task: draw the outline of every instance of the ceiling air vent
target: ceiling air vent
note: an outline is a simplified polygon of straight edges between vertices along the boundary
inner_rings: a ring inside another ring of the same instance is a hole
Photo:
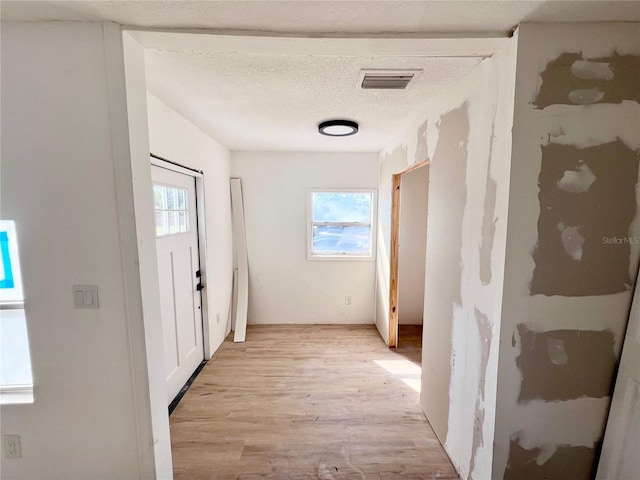
[[[358,82],[358,87],[364,89],[391,89],[396,90],[407,89],[420,73],[422,70],[362,70]]]

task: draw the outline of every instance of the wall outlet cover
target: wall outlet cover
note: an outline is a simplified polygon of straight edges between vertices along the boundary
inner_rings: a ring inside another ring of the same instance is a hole
[[[11,434],[4,434],[3,437],[3,458],[20,458],[22,457],[20,437],[19,435]]]

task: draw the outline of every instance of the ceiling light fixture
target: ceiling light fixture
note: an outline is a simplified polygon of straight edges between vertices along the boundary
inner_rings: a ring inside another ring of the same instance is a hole
[[[347,120],[330,120],[320,123],[318,126],[319,133],[323,135],[337,137],[348,136],[353,135],[358,132],[358,124],[355,122]]]

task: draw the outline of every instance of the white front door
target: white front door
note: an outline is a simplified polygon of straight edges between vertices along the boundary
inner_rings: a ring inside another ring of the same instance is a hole
[[[199,260],[195,181],[193,177],[152,165],[152,170],[156,223],[156,234],[161,310],[161,318],[163,329],[167,392],[167,405],[173,400],[204,358],[201,304],[201,295],[197,287],[199,283]]]
[[[603,447],[596,479],[601,480],[625,480],[640,479],[640,324],[640,282],[636,286],[629,322],[625,339],[608,421],[605,434]]]

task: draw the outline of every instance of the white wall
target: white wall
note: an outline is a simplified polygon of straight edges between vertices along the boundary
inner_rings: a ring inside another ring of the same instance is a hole
[[[374,316],[374,299],[375,263],[371,261],[344,261],[307,260],[307,188],[377,188],[377,154],[363,153],[252,152],[232,152],[231,175],[242,179],[249,268],[249,323],[258,324],[279,323],[306,324],[353,323],[372,323]],[[352,305],[345,305],[345,298],[352,295]]]
[[[622,259],[630,287],[634,283],[640,244],[603,245],[601,236],[640,238],[639,195],[635,178],[622,174],[606,189],[606,176],[624,160],[618,156],[605,153],[598,155],[604,163],[595,170],[595,181],[589,191],[598,195],[599,208],[594,208],[591,197],[567,194],[555,204],[541,205],[541,199],[548,189],[543,186],[543,149],[550,145],[564,145],[566,157],[576,153],[573,165],[564,165],[562,170],[578,170],[574,163],[585,154],[579,149],[595,147],[618,140],[635,153],[636,167],[640,142],[640,80],[637,66],[640,62],[639,24],[526,24],[520,26],[514,120],[511,183],[499,375],[494,478],[553,478],[562,472],[574,479],[588,478],[599,441],[602,437],[610,400],[605,387],[613,380],[613,365],[596,369],[589,367],[591,359],[597,358],[599,366],[619,354],[628,317],[632,293],[623,284],[617,293],[595,292],[593,288],[617,269],[613,261],[608,261],[596,271],[586,271],[574,281],[563,281],[561,286],[551,286],[548,277],[544,282],[536,281],[536,266],[546,265],[556,269],[553,276],[562,278],[568,268],[578,268],[622,248],[628,248]],[[569,92],[574,89],[594,87],[569,72],[574,59],[553,64],[563,54],[582,56],[583,60],[605,59],[601,61],[608,64],[615,55],[635,55],[635,66],[625,71],[616,67],[613,77],[595,86],[608,93],[622,82],[634,87],[636,99],[579,105],[569,101]],[[551,255],[536,248],[560,237],[556,221],[551,231],[542,229],[544,215],[555,210],[566,216],[572,215],[585,239],[582,258],[570,260],[563,252]],[[523,353],[533,351],[536,336],[566,336],[568,331],[586,342],[554,343],[564,353],[551,364],[545,354],[532,365]],[[621,222],[620,230],[599,230],[622,210],[636,211],[632,224]],[[561,397],[554,399],[541,391],[545,385],[561,385],[576,390],[562,392]],[[586,340],[596,338],[611,339],[607,350],[594,350]],[[603,383],[606,391],[593,395],[580,389],[580,385],[594,385]],[[535,384],[534,398],[519,399],[524,383]],[[538,102],[543,86],[562,102]],[[566,68],[561,82],[549,82],[550,77]],[[530,382],[537,369],[541,369],[538,382]],[[533,283],[547,293],[531,291]],[[555,163],[563,162],[563,157],[550,159]],[[531,332],[525,340],[523,328]],[[604,287],[616,285],[606,280]]]
[[[230,306],[233,271],[233,262],[229,184],[230,166],[230,153],[225,147],[190,123],[155,96],[149,93],[148,97],[149,136],[151,152],[170,161],[202,171],[204,175],[204,185],[206,210],[207,256],[204,284],[209,318],[209,355],[213,355],[231,329]]]
[[[422,325],[424,306],[424,299],[427,225],[429,170],[429,166],[425,166],[402,175],[401,179],[399,233],[398,272],[398,325]]]
[[[486,479],[491,475],[499,332],[500,327],[509,176],[510,135],[515,61],[515,40],[505,40],[505,47],[491,58],[483,60],[461,84],[447,87],[425,100],[425,114],[418,119],[380,154],[380,219],[382,235],[379,239],[378,292],[386,290],[388,256],[382,258],[389,244],[388,221],[391,194],[391,174],[427,157],[431,160],[429,185],[425,285],[421,404],[430,422],[462,478]],[[387,310],[380,311],[380,296],[376,322],[381,331],[388,327]]]
[[[130,341],[142,332],[142,316],[132,314],[132,305],[141,303],[139,286],[135,288],[135,237],[130,241],[129,233],[134,232],[132,203],[127,195],[118,196],[118,176],[128,174],[119,167],[129,163],[121,33],[113,24],[52,22],[48,23],[2,24],[2,218],[15,219],[20,240],[22,268],[34,379],[35,404],[2,407],[2,433],[21,434],[23,458],[2,460],[3,479],[87,479],[140,478],[153,476],[153,455],[148,398],[139,395],[140,373],[146,373],[146,363],[132,361]],[[71,289],[73,284],[97,284],[99,291],[100,309],[73,309]]]

